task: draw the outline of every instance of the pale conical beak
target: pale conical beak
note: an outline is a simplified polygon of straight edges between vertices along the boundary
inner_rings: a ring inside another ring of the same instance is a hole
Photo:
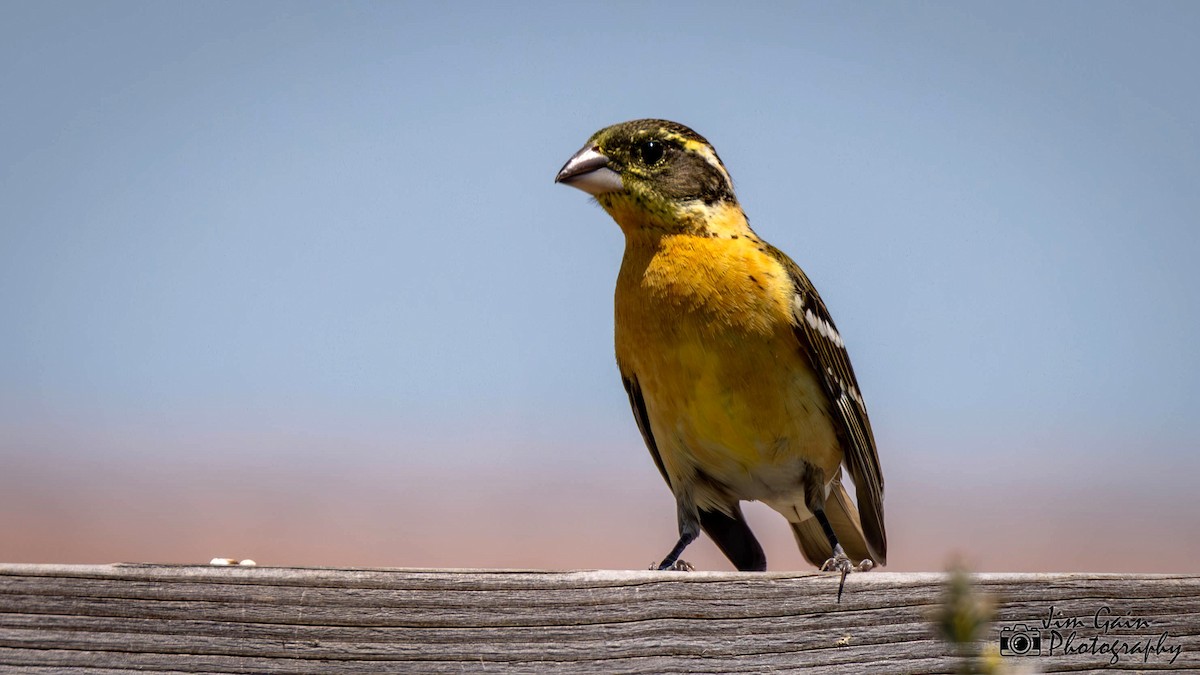
[[[597,146],[586,146],[567,161],[555,178],[555,183],[561,183],[577,188],[594,196],[624,190],[620,174],[608,168],[609,158],[600,153]]]

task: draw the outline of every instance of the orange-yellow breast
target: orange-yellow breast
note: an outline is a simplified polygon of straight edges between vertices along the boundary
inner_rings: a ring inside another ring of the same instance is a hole
[[[627,232],[627,246],[616,289],[616,353],[623,376],[636,376],[642,390],[656,443],[673,484],[689,480],[699,471],[733,488],[737,498],[770,500],[795,493],[804,462],[823,468],[831,480],[842,458],[827,410],[825,395],[792,331],[793,288],[786,270],[751,236],[676,234],[653,236]]]

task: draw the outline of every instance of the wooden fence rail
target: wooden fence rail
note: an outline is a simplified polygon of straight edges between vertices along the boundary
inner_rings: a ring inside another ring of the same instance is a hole
[[[8,565],[0,565],[0,673],[187,673],[678,672],[955,673],[964,663],[939,636],[932,620],[945,595],[947,575],[874,572],[850,576],[841,604],[835,602],[837,578],[815,573],[749,573],[606,571],[389,570],[141,565]],[[1174,670],[1200,672],[1200,575],[986,574],[973,576],[974,588],[996,600],[997,616],[979,646],[996,654],[1002,634],[1010,639],[1007,646],[1032,653],[1004,658],[1000,667],[1050,672]]]

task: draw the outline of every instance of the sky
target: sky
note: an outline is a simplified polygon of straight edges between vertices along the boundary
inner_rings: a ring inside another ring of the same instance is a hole
[[[225,555],[274,564],[542,568],[645,567],[675,542],[674,506],[635,429],[612,355],[612,291],[623,245],[621,231],[584,193],[552,184],[556,171],[597,128],[641,116],[679,120],[706,136],[722,155],[754,229],[806,268],[845,337],[872,418],[886,482],[889,571],[936,570],[958,555],[979,569],[998,571],[1200,571],[1199,319],[1200,173],[1199,6],[1193,3],[616,3],[558,3],[6,2],[0,31],[0,349],[0,562],[199,562]],[[756,505],[749,513],[773,569],[804,569],[783,519]],[[729,569],[710,542],[699,541],[686,557],[704,569]]]

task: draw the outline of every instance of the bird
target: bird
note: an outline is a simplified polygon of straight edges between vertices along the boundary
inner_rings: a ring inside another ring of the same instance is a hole
[[[730,175],[711,143],[684,124],[658,119],[638,119],[609,126],[594,133],[557,173],[555,181],[591,195],[623,231],[625,244],[615,289],[614,338],[617,364],[637,427],[675,499],[679,538],[657,569],[688,569],[680,555],[704,531],[739,571],[766,571],[766,557],[741,510],[742,501],[760,501],[787,518],[805,560],[823,570],[841,572],[840,600],[847,573],[886,564],[887,543],[883,509],[884,479],[867,410],[842,336],[812,282],[796,262],[755,234],[736,196]],[[843,484],[843,466],[854,482],[857,506]]]

